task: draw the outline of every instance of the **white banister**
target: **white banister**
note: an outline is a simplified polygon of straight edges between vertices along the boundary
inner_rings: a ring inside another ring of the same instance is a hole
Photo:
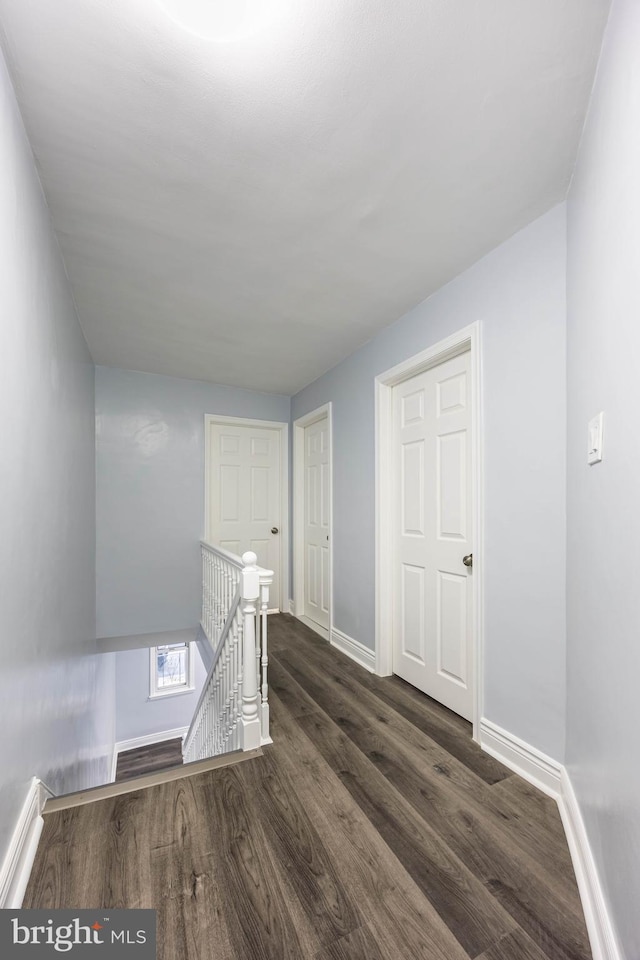
[[[256,553],[248,552],[241,558],[221,548],[202,542],[202,627],[214,650],[214,659],[201,693],[191,725],[183,745],[183,757],[188,762],[239,749],[247,751],[270,741],[267,674],[267,613],[270,583],[274,572],[256,566]]]

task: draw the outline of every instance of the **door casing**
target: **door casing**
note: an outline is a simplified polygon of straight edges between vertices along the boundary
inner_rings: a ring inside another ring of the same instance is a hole
[[[479,742],[480,720],[483,714],[483,557],[482,411],[481,400],[480,324],[476,321],[456,333],[377,376],[375,380],[375,495],[376,511],[375,548],[375,599],[376,607],[375,630],[376,673],[381,676],[392,675],[393,651],[393,470],[392,464],[393,426],[392,387],[469,349],[471,357],[472,421],[472,458],[471,481],[474,519],[473,526],[473,548],[474,560],[472,609],[473,613],[473,739]]]
[[[294,615],[326,640],[330,640],[333,627],[333,453],[332,404],[329,402],[294,421],[293,426],[293,596],[291,611]],[[329,461],[329,630],[325,631],[321,626],[304,616],[305,575],[304,550],[304,450],[305,428],[326,417],[328,427]]]
[[[277,600],[280,611],[288,611],[289,577],[289,474],[288,439],[289,423],[263,420],[206,414],[204,419],[205,439],[205,488],[204,535],[206,539],[210,518],[210,506],[209,499],[211,459],[210,427],[212,423],[232,425],[239,427],[272,428],[280,432],[280,521],[279,534],[281,538],[280,553],[280,596]]]

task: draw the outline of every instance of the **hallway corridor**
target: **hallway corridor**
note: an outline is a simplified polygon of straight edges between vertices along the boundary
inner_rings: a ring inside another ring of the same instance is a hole
[[[410,960],[588,960],[591,955],[570,859],[556,805],[482,751],[471,740],[471,726],[396,678],[376,678],[329,646],[291,616],[270,617],[270,695],[273,743],[255,760],[44,816],[45,826],[24,905],[28,907],[152,907],[158,910],[158,957],[167,960]]]

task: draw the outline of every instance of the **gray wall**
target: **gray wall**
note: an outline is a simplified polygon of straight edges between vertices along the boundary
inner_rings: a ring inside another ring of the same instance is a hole
[[[97,479],[97,631],[99,637],[156,632],[194,627],[199,623],[201,596],[200,548],[204,525],[204,417],[206,413],[288,422],[290,398],[183,379],[98,367],[96,371]]]
[[[292,418],[297,418],[329,400],[334,404],[334,581],[335,627],[370,647],[374,644],[374,376],[476,320],[481,321],[485,439],[485,715],[489,719],[561,761],[564,754],[565,672],[565,444],[566,436],[565,209],[563,204],[531,224],[292,399]]]
[[[568,202],[568,650],[567,765],[627,960],[640,957],[640,770],[638,736],[640,725],[640,592],[636,580],[640,528],[639,507],[640,445],[638,438],[638,411],[640,407],[640,69],[640,4],[635,0],[615,0],[603,47],[599,71]],[[591,468],[586,464],[587,421],[601,410],[605,413],[604,460]]]
[[[95,645],[94,560],[95,534],[94,439],[94,369],[79,328],[64,269],[50,226],[49,215],[3,59],[0,53],[0,382],[2,441],[0,449],[0,697],[0,770],[0,860],[5,851],[32,776],[42,777],[57,791],[75,790],[105,779],[113,740],[113,661],[92,656]]]
[[[194,680],[195,691],[191,693],[149,700],[149,648],[120,651],[116,653],[116,674],[118,678],[116,705],[116,740],[121,741],[149,735],[190,725],[206,675],[206,671],[196,646],[192,648],[195,663]]]

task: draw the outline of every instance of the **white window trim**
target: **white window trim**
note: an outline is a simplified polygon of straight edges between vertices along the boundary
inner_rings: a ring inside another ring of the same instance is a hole
[[[156,666],[157,664],[157,646],[153,646],[149,648],[149,693],[148,700],[155,700],[184,695],[195,692],[195,642],[185,644],[187,651],[187,686],[169,687],[165,689],[158,689],[157,684]],[[159,646],[166,646],[162,644]]]

